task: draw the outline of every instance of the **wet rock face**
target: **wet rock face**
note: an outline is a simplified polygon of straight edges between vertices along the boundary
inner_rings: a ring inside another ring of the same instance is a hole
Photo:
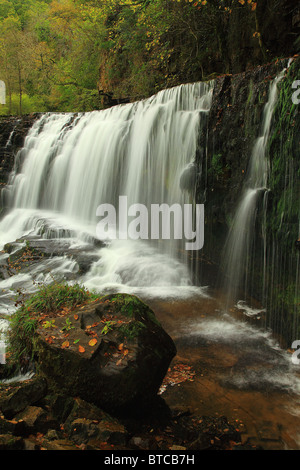
[[[199,202],[205,204],[206,223],[204,247],[201,254],[212,262],[216,263],[215,275],[203,281],[214,283],[220,262],[220,257],[237,204],[240,199],[242,189],[246,178],[249,160],[255,140],[260,134],[264,107],[268,99],[268,94],[271,81],[287,66],[288,59],[284,59],[277,62],[254,68],[246,72],[233,75],[220,76],[215,80],[212,103],[208,118],[207,129],[200,138],[199,145],[204,150],[203,155],[207,155],[203,159],[199,158],[197,162],[202,171],[202,176],[197,182],[197,197]],[[201,276],[205,276],[205,271]]]
[[[0,187],[6,184],[8,180],[9,174],[12,170],[14,166],[16,152],[23,146],[27,133],[39,115],[38,113],[34,113],[34,114],[18,117],[0,116],[0,182],[1,186]]]
[[[275,77],[287,64],[287,60],[283,60],[265,66],[257,67],[250,71],[233,75],[228,75],[217,78],[214,87],[212,106],[209,115],[207,141],[208,169],[207,171],[209,200],[219,205],[220,217],[226,219],[226,213],[234,209],[246,176],[248,163],[255,139],[259,136],[263,110],[268,98],[268,94],[270,83]]]
[[[195,163],[190,163],[184,170],[181,175],[180,180],[180,188],[184,191],[188,191],[193,192],[196,183],[197,177],[197,167]]]
[[[38,368],[58,390],[72,396],[77,396],[111,412],[127,412],[140,406],[145,406],[155,398],[172,359],[177,352],[172,340],[159,324],[152,310],[135,296],[124,294],[112,294],[84,307],[76,309],[69,314],[54,318],[51,327],[41,326],[38,330]]]

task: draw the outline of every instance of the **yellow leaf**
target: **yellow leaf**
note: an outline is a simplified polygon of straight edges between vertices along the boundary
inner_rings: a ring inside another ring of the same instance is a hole
[[[61,347],[64,349],[69,347],[69,343],[70,342],[67,341],[63,342],[63,343]]]
[[[97,339],[95,338],[91,339],[89,342],[89,346],[95,346],[93,345],[97,344]]]

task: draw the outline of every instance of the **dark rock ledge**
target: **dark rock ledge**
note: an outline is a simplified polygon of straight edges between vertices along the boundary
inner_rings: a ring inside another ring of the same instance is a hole
[[[41,378],[37,377],[14,385],[2,385],[0,393],[0,450],[153,450],[172,450],[176,451],[193,450],[211,450],[248,449],[248,445],[241,445],[241,436],[234,426],[228,423],[226,417],[193,416],[188,410],[183,412],[179,409],[168,409],[162,399],[157,398],[156,402],[148,413],[142,419],[118,417],[111,415],[91,403],[76,397],[72,397],[51,391],[47,386],[47,382]],[[249,449],[256,449],[250,446]]]

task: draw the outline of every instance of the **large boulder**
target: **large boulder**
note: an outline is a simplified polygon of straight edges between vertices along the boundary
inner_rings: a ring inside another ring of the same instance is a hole
[[[169,365],[176,352],[175,344],[157,320],[152,310],[137,297],[125,294],[111,294],[92,303],[44,321],[37,330],[36,349],[38,353],[38,362],[39,372],[45,375],[49,383],[61,392],[75,397],[77,396],[106,410],[114,412],[128,412],[142,405],[147,406],[156,396]]]

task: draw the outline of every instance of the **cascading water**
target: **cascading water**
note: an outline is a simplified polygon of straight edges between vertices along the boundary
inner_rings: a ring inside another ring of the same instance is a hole
[[[197,139],[210,108],[212,95],[212,84],[196,83],[165,90],[146,100],[101,111],[82,114],[46,114],[36,121],[26,139],[24,147],[17,157],[16,166],[4,195],[5,203],[9,211],[0,224],[0,240],[2,245],[22,237],[69,239],[73,245],[89,243],[96,238],[96,209],[101,204],[111,204],[117,209],[120,196],[126,196],[128,206],[138,203],[144,205],[150,210],[151,204],[183,204],[189,202],[189,193],[180,189],[180,177],[185,168],[194,160],[197,150]],[[183,252],[181,240],[165,240],[150,244],[148,240],[130,240],[116,239],[98,251],[98,259],[82,280],[86,285],[99,289],[110,287],[125,290],[151,288],[156,292],[160,288],[192,288],[188,269],[183,259],[179,260],[178,253]]]
[[[271,82],[270,86],[268,100],[264,108],[262,122],[262,127],[260,136],[256,139],[249,162],[249,166],[244,185],[243,194],[236,211],[224,249],[223,260],[223,270],[225,274],[224,288],[227,298],[227,308],[233,302],[237,300],[238,295],[247,295],[247,274],[251,260],[252,246],[254,238],[256,215],[258,207],[258,201],[261,195],[265,203],[268,190],[267,186],[268,182],[269,164],[266,154],[266,148],[270,132],[272,118],[278,95],[278,90],[277,86],[279,82],[284,76],[286,68]],[[264,223],[263,221],[262,232],[263,243],[265,243],[264,230]],[[264,245],[264,257],[267,249]],[[263,281],[265,276],[263,272]]]

